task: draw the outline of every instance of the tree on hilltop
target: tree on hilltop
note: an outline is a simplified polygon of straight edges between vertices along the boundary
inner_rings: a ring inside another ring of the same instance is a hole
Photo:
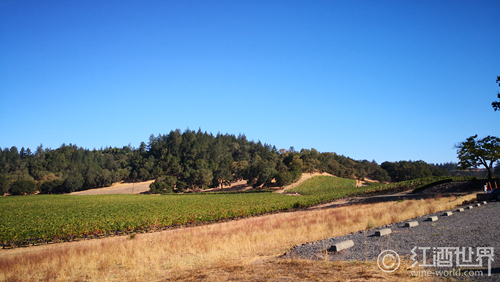
[[[500,101],[494,101],[496,102],[492,102],[492,107],[493,107],[495,111],[500,110]],[[496,84],[497,83],[499,83],[499,87],[500,85],[500,76],[497,76]],[[500,99],[500,93],[497,94],[499,99]]]

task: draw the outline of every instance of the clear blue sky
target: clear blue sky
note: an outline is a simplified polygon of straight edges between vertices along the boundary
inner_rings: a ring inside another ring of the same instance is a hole
[[[359,160],[365,159],[378,161],[421,160],[433,163],[457,161],[454,145],[474,134],[499,136],[500,112],[494,112],[491,105],[500,89],[495,81],[500,72],[500,1],[176,1],[68,1],[0,0],[0,147],[28,147],[34,150],[39,144],[56,149],[63,143],[72,143],[85,148],[137,146],[152,134],[166,134],[177,128],[246,135],[248,139],[274,145],[278,148],[314,148],[322,152],[334,152]]]

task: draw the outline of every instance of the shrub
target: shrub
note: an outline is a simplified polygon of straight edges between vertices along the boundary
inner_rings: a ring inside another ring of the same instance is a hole
[[[184,192],[187,187],[187,183],[182,181],[180,181],[178,180],[176,184],[177,192]]]
[[[290,172],[286,171],[285,171],[277,174],[275,178],[276,182],[276,184],[278,187],[282,187],[284,186],[292,183],[292,175]]]
[[[62,191],[62,186],[64,182],[65,181],[61,179],[57,179],[52,181],[44,181],[40,187],[40,193],[47,194],[60,193],[61,189]]]
[[[163,177],[158,177],[154,182],[150,184],[150,193],[155,194],[161,194],[172,193],[174,189],[173,188],[178,180],[174,177],[170,176],[165,176]]]
[[[79,175],[69,175],[64,181],[63,185],[61,187],[61,191],[57,192],[60,193],[70,193],[72,192],[81,190],[83,186],[84,182],[83,178]]]
[[[31,180],[20,179],[12,183],[10,186],[9,192],[13,195],[33,194],[37,191],[37,187],[35,181]]]

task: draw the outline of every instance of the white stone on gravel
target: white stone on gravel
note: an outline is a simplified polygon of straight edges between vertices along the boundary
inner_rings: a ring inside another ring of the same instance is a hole
[[[417,221],[413,221],[411,222],[407,222],[405,223],[405,227],[413,227],[418,226],[418,222]]]
[[[329,249],[334,252],[338,252],[340,251],[351,247],[354,246],[354,242],[351,240],[347,240],[335,244]]]
[[[438,219],[438,217],[437,216],[433,216],[428,218],[427,217],[427,221],[437,221]]]
[[[384,228],[386,229],[377,230],[375,234],[375,235],[379,237],[387,235],[393,232],[392,231],[390,228]]]

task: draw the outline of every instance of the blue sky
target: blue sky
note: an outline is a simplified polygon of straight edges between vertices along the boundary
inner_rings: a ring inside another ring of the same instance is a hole
[[[378,161],[421,160],[433,163],[457,161],[454,145],[474,134],[499,136],[498,125],[500,113],[493,111],[491,105],[500,89],[495,81],[500,74],[500,1],[123,1],[68,1],[0,0],[0,147],[28,147],[34,150],[39,144],[56,149],[63,143],[72,143],[87,148],[138,146],[152,134],[165,134],[177,128],[246,135],[248,139],[274,145],[278,148],[314,148],[322,152],[334,152],[359,160],[365,159]]]

